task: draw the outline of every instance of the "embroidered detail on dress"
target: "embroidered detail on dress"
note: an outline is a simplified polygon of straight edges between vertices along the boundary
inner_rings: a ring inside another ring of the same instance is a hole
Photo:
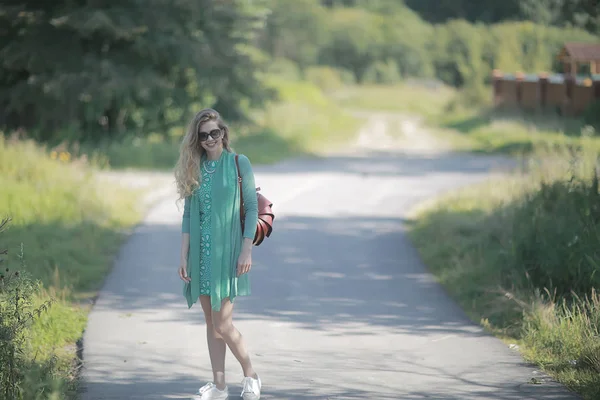
[[[202,183],[196,193],[197,198],[203,200],[199,202],[200,204],[200,225],[201,233],[199,246],[200,244],[200,295],[210,295],[211,283],[211,249],[212,245],[211,240],[211,201],[212,173],[216,169],[217,161],[204,161],[202,172]]]

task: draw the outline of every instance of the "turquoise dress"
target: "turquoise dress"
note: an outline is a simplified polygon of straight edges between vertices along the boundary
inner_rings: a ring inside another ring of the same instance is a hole
[[[212,236],[211,231],[211,207],[212,199],[211,195],[212,183],[212,176],[216,169],[218,160],[204,160],[202,163],[202,182],[196,194],[201,199],[200,206],[200,224],[201,228],[200,245],[199,243],[202,256],[200,259],[200,295],[210,295],[211,259],[211,241]]]
[[[239,153],[239,167],[242,180],[241,188],[245,203],[241,204],[234,152],[223,150],[219,160],[205,164],[205,159],[201,159],[199,175],[201,183],[185,200],[182,222],[182,233],[188,233],[190,242],[188,254],[188,276],[192,281],[183,283],[183,294],[190,309],[198,300],[200,295],[210,295],[211,308],[217,311],[221,308],[222,300],[226,298],[233,302],[236,297],[251,294],[249,274],[237,275],[237,263],[244,239],[253,239],[258,219],[257,200],[253,170],[249,158]],[[241,230],[240,207],[245,208],[245,230]]]

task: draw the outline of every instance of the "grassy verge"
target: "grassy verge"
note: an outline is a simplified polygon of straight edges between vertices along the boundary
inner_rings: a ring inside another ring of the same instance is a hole
[[[346,144],[356,137],[362,120],[348,112],[325,95],[321,89],[310,83],[299,81],[290,81],[273,77],[269,80],[269,84],[279,92],[279,100],[269,105],[266,110],[256,115],[257,125],[268,132],[278,136],[287,143],[293,143],[292,150],[310,154],[319,155],[325,150]],[[249,149],[246,142],[240,142],[238,147]]]
[[[596,165],[596,152],[591,151],[576,162],[566,154],[550,157],[534,166],[529,172],[465,188],[422,205],[414,212],[410,235],[425,263],[473,319],[504,340],[518,344],[525,358],[537,364],[551,375],[588,400],[600,398],[600,294],[597,290],[600,286],[600,197],[597,180],[592,173]]]
[[[502,153],[510,155],[531,155],[541,150],[546,152],[566,148],[581,150],[582,139],[586,139],[595,135],[595,130],[578,118],[562,118],[554,114],[531,113],[511,111],[496,111],[489,108],[474,108],[470,110],[456,113],[447,112],[434,124],[440,129],[451,133],[456,148],[482,153]],[[591,146],[596,151],[600,150],[600,140],[585,140],[586,146]]]
[[[56,301],[47,311],[41,314],[27,330],[28,339],[25,355],[28,367],[24,370],[26,398],[50,398],[49,393],[55,393],[56,398],[63,398],[75,390],[77,342],[81,336],[86,323],[89,300],[98,290],[128,229],[141,219],[141,211],[136,205],[136,192],[98,183],[88,166],[72,160],[64,153],[53,159],[42,149],[30,142],[13,141],[0,135],[0,209],[3,216],[13,219],[0,237],[2,249],[9,249],[3,267],[15,271],[23,267],[21,271],[42,284],[33,294],[32,305],[37,306],[52,298]],[[41,375],[43,364],[52,358],[56,360],[56,371]],[[39,394],[43,389],[45,393],[43,397],[35,397],[33,391]],[[21,245],[24,258],[20,260]],[[7,360],[2,360],[3,368]]]
[[[347,112],[326,96],[320,88],[308,82],[296,81],[273,77],[266,82],[278,92],[280,98],[269,104],[264,110],[254,111],[251,122],[244,124],[230,124],[232,135],[231,144],[235,151],[246,154],[255,164],[266,164],[276,162],[291,156],[308,155],[319,155],[325,145],[328,150],[332,146],[342,145],[352,139],[357,131],[360,120]],[[132,168],[168,170],[173,167],[177,159],[182,130],[174,130],[173,135],[168,138],[155,134],[142,138],[130,137],[122,141],[90,146],[83,145],[76,153],[83,153],[100,165],[115,169]]]
[[[375,85],[346,87],[332,92],[331,99],[341,106],[354,109],[404,113],[422,117],[429,131],[457,150],[484,153],[501,153],[509,155],[524,156],[532,155],[541,150],[545,152],[567,148],[575,150],[581,149],[582,138],[594,137],[596,133],[594,129],[587,125],[582,118],[566,118],[550,113],[539,113],[493,110],[491,103],[491,88],[482,88],[477,92],[463,92],[441,85],[421,83],[405,83],[389,86]],[[586,141],[586,145],[593,147],[595,151],[600,151],[600,140]]]
[[[345,108],[367,111],[372,110],[413,114],[424,117],[428,120],[438,120],[444,111],[444,107],[455,97],[455,90],[439,84],[413,83],[403,83],[394,85],[363,85],[347,86],[331,92],[329,96],[335,103]]]

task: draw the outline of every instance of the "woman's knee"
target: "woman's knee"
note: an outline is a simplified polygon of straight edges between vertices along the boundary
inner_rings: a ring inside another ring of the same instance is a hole
[[[227,337],[228,337],[231,331],[233,326],[231,322],[227,321],[213,321],[213,327],[216,333],[222,336]]]
[[[231,316],[232,312],[232,303],[230,303],[229,298],[225,298],[222,302],[221,309],[218,311],[213,311],[212,316],[212,321],[215,332],[220,335],[226,337],[230,336],[233,329],[233,325]]]

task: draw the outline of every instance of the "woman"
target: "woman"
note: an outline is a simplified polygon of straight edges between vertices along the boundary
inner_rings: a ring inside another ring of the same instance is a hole
[[[241,334],[232,323],[234,297],[250,294],[249,272],[252,264],[252,244],[258,218],[256,190],[252,168],[249,159],[243,155],[238,155],[239,171],[241,176],[245,215],[244,224],[246,228],[242,233],[240,214],[240,193],[235,156],[229,145],[229,130],[214,109],[204,109],[193,118],[182,141],[179,158],[175,171],[179,200],[185,199],[182,223],[182,240],[179,276],[184,282],[183,292],[189,308],[199,299],[206,320],[208,346],[214,380],[201,387],[194,399],[228,399],[228,389],[225,382],[224,364],[227,345],[240,363],[244,374],[242,396],[246,400],[256,400],[260,398],[261,382],[253,368]]]

